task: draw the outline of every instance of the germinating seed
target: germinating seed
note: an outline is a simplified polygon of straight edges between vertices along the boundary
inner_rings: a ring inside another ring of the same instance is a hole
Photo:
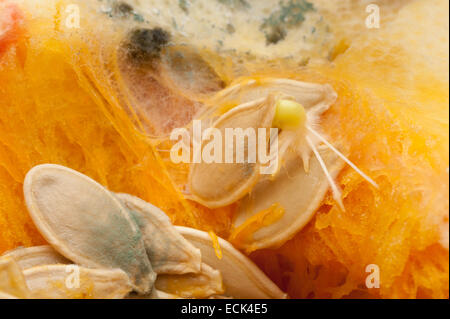
[[[234,160],[232,163],[210,163],[204,162],[191,164],[189,178],[189,190],[192,195],[192,199],[210,208],[222,207],[233,203],[246,195],[257,182],[260,176],[260,169],[261,165],[258,153],[247,144],[247,147],[243,147],[248,153],[255,152],[254,157],[254,162],[248,161],[252,154],[244,154],[244,161],[240,163]],[[275,111],[276,96],[271,95],[265,98],[241,105],[227,112],[223,115],[213,124],[212,128],[219,129],[222,137],[226,136],[226,129],[242,128],[243,130],[250,129],[257,131],[261,128],[266,129],[271,127]],[[270,134],[266,134],[265,147],[269,144],[270,138]],[[223,146],[228,147],[225,143],[227,141],[222,141]],[[233,159],[236,157],[233,151]]]
[[[274,218],[269,224],[260,223],[259,228],[242,240],[232,242],[248,251],[279,246],[288,240],[307,223],[321,204],[330,187],[336,203],[341,210],[345,210],[340,191],[335,179],[346,163],[376,188],[376,183],[365,174],[325,138],[320,125],[322,114],[330,108],[337,98],[337,94],[330,85],[300,82],[286,79],[265,78],[256,80],[245,80],[220,92],[208,102],[210,108],[204,113],[212,117],[226,105],[234,104],[238,106],[230,110],[220,117],[218,122],[225,121],[231,127],[245,129],[249,126],[246,121],[249,115],[241,110],[251,105],[255,113],[257,103],[261,98],[275,96],[275,112],[270,113],[271,119],[270,126],[278,129],[278,166],[274,174],[261,176],[255,171],[248,180],[238,165],[225,164],[191,164],[190,185],[193,199],[209,207],[218,207],[231,204],[239,200],[238,211],[235,217],[235,229],[242,231],[247,222],[253,222],[259,213],[269,210],[272,205],[279,204],[283,211],[283,216]],[[267,127],[267,123],[262,120],[252,123],[253,127]]]

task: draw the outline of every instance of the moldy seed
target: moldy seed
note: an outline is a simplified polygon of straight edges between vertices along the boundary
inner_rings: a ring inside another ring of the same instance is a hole
[[[127,46],[129,59],[135,62],[144,64],[149,62],[160,57],[161,50],[169,43],[170,39],[170,34],[166,31],[161,28],[157,27],[158,28],[150,29],[142,28],[131,31],[128,42]]]

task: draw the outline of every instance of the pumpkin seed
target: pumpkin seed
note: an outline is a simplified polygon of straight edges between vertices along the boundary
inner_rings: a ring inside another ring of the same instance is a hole
[[[0,257],[0,299],[7,298],[30,298],[30,292],[27,285],[21,270],[18,265],[12,257]]]
[[[125,271],[131,279],[134,289],[141,293],[148,293],[151,289],[156,276],[152,269],[150,262],[146,254],[141,232],[129,215],[127,211],[111,193],[95,181],[86,176],[68,168],[58,165],[46,164],[37,166],[30,170],[26,176],[24,184],[24,193],[27,207],[32,218],[39,231],[55,250],[65,257],[82,266],[93,268],[119,268]]]
[[[53,247],[47,246],[17,249],[9,252],[0,261],[8,260],[8,265],[15,265],[16,273],[13,278],[21,278],[20,266],[24,269],[22,280],[23,293],[11,294],[11,287],[4,285],[8,290],[0,285],[1,297],[66,298],[149,298],[153,299],[198,298],[286,298],[285,294],[248,259],[222,238],[217,241],[223,252],[223,259],[218,259],[208,233],[184,227],[173,226],[165,213],[152,205],[131,195],[111,193],[89,178],[63,166],[46,164],[35,167],[27,174],[24,185],[26,203],[31,215],[39,230]],[[69,288],[67,281],[70,275],[67,267],[77,267],[79,275],[79,284]],[[155,276],[145,251],[155,260],[155,268],[159,273],[151,293],[149,284],[153,282]],[[132,250],[131,259],[122,259],[123,249]],[[68,265],[66,257],[80,265]],[[141,295],[129,294],[133,288]],[[114,240],[114,244],[109,246],[108,239]]]
[[[125,45],[129,61],[133,62],[138,65],[147,65],[151,66],[155,59],[160,59],[161,50],[168,45],[171,36],[168,32],[158,27],[153,29],[142,28],[131,30],[129,37],[129,41]]]
[[[30,268],[24,271],[24,276],[34,298],[59,299],[119,299],[123,298],[133,289],[129,278],[123,270],[119,269],[90,269],[73,265],[78,268],[79,274],[79,278],[72,280],[70,271],[68,271],[68,265],[49,265]]]
[[[208,163],[204,162],[191,164],[189,178],[189,189],[192,195],[192,199],[210,208],[215,208],[225,206],[235,202],[244,196],[258,181],[260,174],[259,169],[261,165],[258,154],[251,154],[251,152],[256,152],[256,147],[250,147],[248,142],[244,147],[245,150],[244,159],[241,163],[234,161],[234,150],[232,163]],[[226,129],[240,128],[244,130],[248,129],[252,129],[256,131],[261,128],[268,129],[271,127],[275,111],[276,98],[273,94],[268,97],[236,107],[224,114],[216,121],[212,127],[220,130],[222,138],[226,136]],[[270,134],[266,134],[266,144],[269,144]],[[254,164],[247,159],[252,157],[255,159]],[[226,140],[222,142],[223,147],[227,147]],[[204,142],[201,149],[203,149],[206,143]]]
[[[204,263],[202,263],[200,273],[195,274],[173,275],[158,275],[155,285],[156,289],[169,294],[179,296],[183,298],[207,298],[213,295],[221,295],[224,291],[221,273]]]
[[[2,256],[8,257],[12,257],[21,269],[23,270],[37,266],[55,264],[70,264],[71,262],[60,254],[50,246],[35,246],[37,247],[20,248],[7,252]]]
[[[138,198],[128,194],[114,194],[128,210],[141,230],[147,254],[151,262],[154,271],[159,274],[175,274],[196,273],[200,272],[201,266],[201,255],[200,250],[196,248],[180,235],[175,229],[167,215],[158,208]]]
[[[280,172],[276,179],[262,181],[240,202],[234,224],[238,231],[231,235],[233,244],[250,252],[257,249],[279,246],[291,238],[303,227],[308,223],[320,205],[329,188],[327,179],[323,172],[318,159],[312,157],[309,172],[305,171],[302,166],[298,164],[297,155],[293,153],[289,153],[285,166]],[[238,229],[259,212],[269,209],[274,203],[278,203],[284,211],[283,215],[276,221],[266,226],[260,221],[261,225],[257,230],[244,236],[239,236],[239,232],[245,233],[245,228]],[[335,178],[345,164],[336,154],[327,149],[322,149],[320,153],[332,177]]]
[[[187,227],[176,226],[177,231],[181,234],[195,246],[201,250],[203,261],[213,267],[220,271],[222,275],[225,291],[222,295],[239,299],[268,299],[275,298],[277,299],[286,298],[286,294],[281,291],[252,261],[237,250],[228,242],[221,238],[218,239],[220,247],[222,251],[222,260],[217,257],[210,237],[208,233]]]
[[[316,123],[319,116],[335,102],[337,95],[329,84],[324,85],[284,79],[268,78],[257,80],[245,80],[220,92],[206,104],[214,106],[208,107],[206,112],[200,117],[213,118],[224,106],[238,105],[219,117],[210,127],[220,129],[223,137],[226,128],[231,129],[239,128],[243,130],[263,128],[268,129],[273,127],[277,103],[283,98],[286,103],[291,100],[297,105],[301,105],[308,114],[307,118],[310,123]],[[244,161],[243,163],[195,163],[191,165],[189,181],[190,198],[210,208],[222,207],[233,203],[244,197],[254,187],[261,177],[259,171],[259,163],[249,163]],[[289,147],[294,146],[298,148],[304,161],[305,170],[308,170],[309,160],[312,151],[308,145],[304,146],[298,144],[306,144],[305,137],[307,133],[306,126],[295,130],[281,130],[279,135],[278,172],[284,156]],[[246,152],[252,152],[248,142]],[[206,145],[205,141],[201,149]]]

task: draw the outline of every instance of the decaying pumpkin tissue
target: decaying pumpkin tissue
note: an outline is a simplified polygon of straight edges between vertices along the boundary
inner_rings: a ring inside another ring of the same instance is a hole
[[[449,6],[446,0],[338,1],[312,0],[193,0],[174,1],[148,0],[0,0],[0,299],[390,299],[409,298],[445,299],[449,298]]]

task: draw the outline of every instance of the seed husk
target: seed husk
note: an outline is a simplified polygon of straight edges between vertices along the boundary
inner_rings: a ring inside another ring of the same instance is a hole
[[[27,207],[32,218],[39,231],[51,246],[66,258],[81,266],[93,268],[119,268],[125,271],[131,279],[134,289],[141,293],[148,293],[151,289],[156,276],[152,269],[150,262],[146,254],[141,232],[122,205],[109,191],[87,176],[65,167],[51,164],[38,165],[30,170],[26,176],[24,184],[24,193]]]
[[[329,84],[322,84],[310,83],[287,79],[271,78],[262,78],[260,79],[249,79],[243,80],[221,91],[210,100],[208,104],[219,108],[225,104],[233,103],[237,105],[250,102],[273,94],[281,94],[292,97],[298,103],[304,106],[306,112],[313,109],[319,112],[327,109],[337,100],[337,94]]]
[[[299,163],[297,154],[289,153],[286,164],[281,170],[276,179],[270,179],[262,180],[240,203],[236,215],[234,225],[237,229],[258,213],[268,209],[275,203],[282,207],[284,214],[276,221],[265,227],[261,221],[261,227],[254,232],[241,236],[236,232],[231,235],[233,244],[249,252],[259,249],[279,246],[291,238],[310,221],[314,213],[319,207],[329,188],[328,182],[317,159],[311,158],[309,173],[305,171]],[[322,149],[320,153],[332,177],[335,178],[344,166],[344,162],[337,157],[335,153],[327,149]],[[245,233],[245,228],[239,230]]]
[[[30,297],[30,292],[22,272],[20,268],[13,258],[4,256],[6,257],[0,257],[0,299],[7,298],[21,298],[25,299]]]
[[[208,163],[204,162],[191,164],[189,178],[189,189],[192,195],[192,199],[210,208],[222,207],[233,203],[243,197],[257,182],[259,178],[261,165],[258,154],[252,154],[255,156],[249,156],[253,152],[258,153],[255,147],[250,147],[248,140],[244,142],[244,159],[241,163],[237,162],[236,155],[233,147],[233,158],[232,163]],[[275,111],[276,96],[270,95],[268,97],[244,104],[234,108],[223,115],[213,124],[212,128],[219,129],[224,140],[226,135],[225,129],[229,129],[240,128],[244,130],[249,129],[257,131],[261,128],[268,130],[271,126]],[[270,133],[266,133],[266,146],[268,146],[270,139]],[[224,157],[225,156],[226,140],[222,141]],[[202,143],[202,151],[205,146],[207,142]],[[254,163],[248,159],[253,157],[255,159]],[[256,139],[254,143],[259,143]]]
[[[222,260],[217,257],[210,237],[208,233],[198,230],[186,227],[176,226],[176,228],[184,237],[201,250],[203,263],[204,262],[218,270],[222,275],[225,291],[223,294],[216,294],[225,297],[231,297],[239,299],[282,299],[287,297],[252,261],[236,249],[228,242],[221,238],[218,239],[220,247],[222,251]]]
[[[158,275],[155,285],[156,289],[167,294],[179,296],[183,298],[207,298],[214,295],[221,295],[224,291],[221,273],[217,270],[204,263],[202,263],[200,272],[196,274],[172,275]]]
[[[39,246],[24,248],[18,248],[7,252],[2,256],[8,257],[12,257],[18,265],[22,270],[38,266],[56,264],[70,264],[71,262],[60,254],[50,246],[46,245],[47,246]]]
[[[175,274],[196,273],[200,272],[201,266],[201,255],[200,250],[196,248],[185,239],[176,231],[169,218],[163,211],[147,202],[131,195],[118,193],[115,195],[128,210],[138,225],[141,231],[147,254],[151,262],[154,271],[158,274]]]
[[[123,299],[132,289],[132,285],[126,273],[120,269],[92,269],[71,265],[78,268],[79,274],[79,279],[72,278],[72,273],[68,269],[68,265],[48,265],[30,268],[24,271],[24,276],[34,298],[59,299]]]

